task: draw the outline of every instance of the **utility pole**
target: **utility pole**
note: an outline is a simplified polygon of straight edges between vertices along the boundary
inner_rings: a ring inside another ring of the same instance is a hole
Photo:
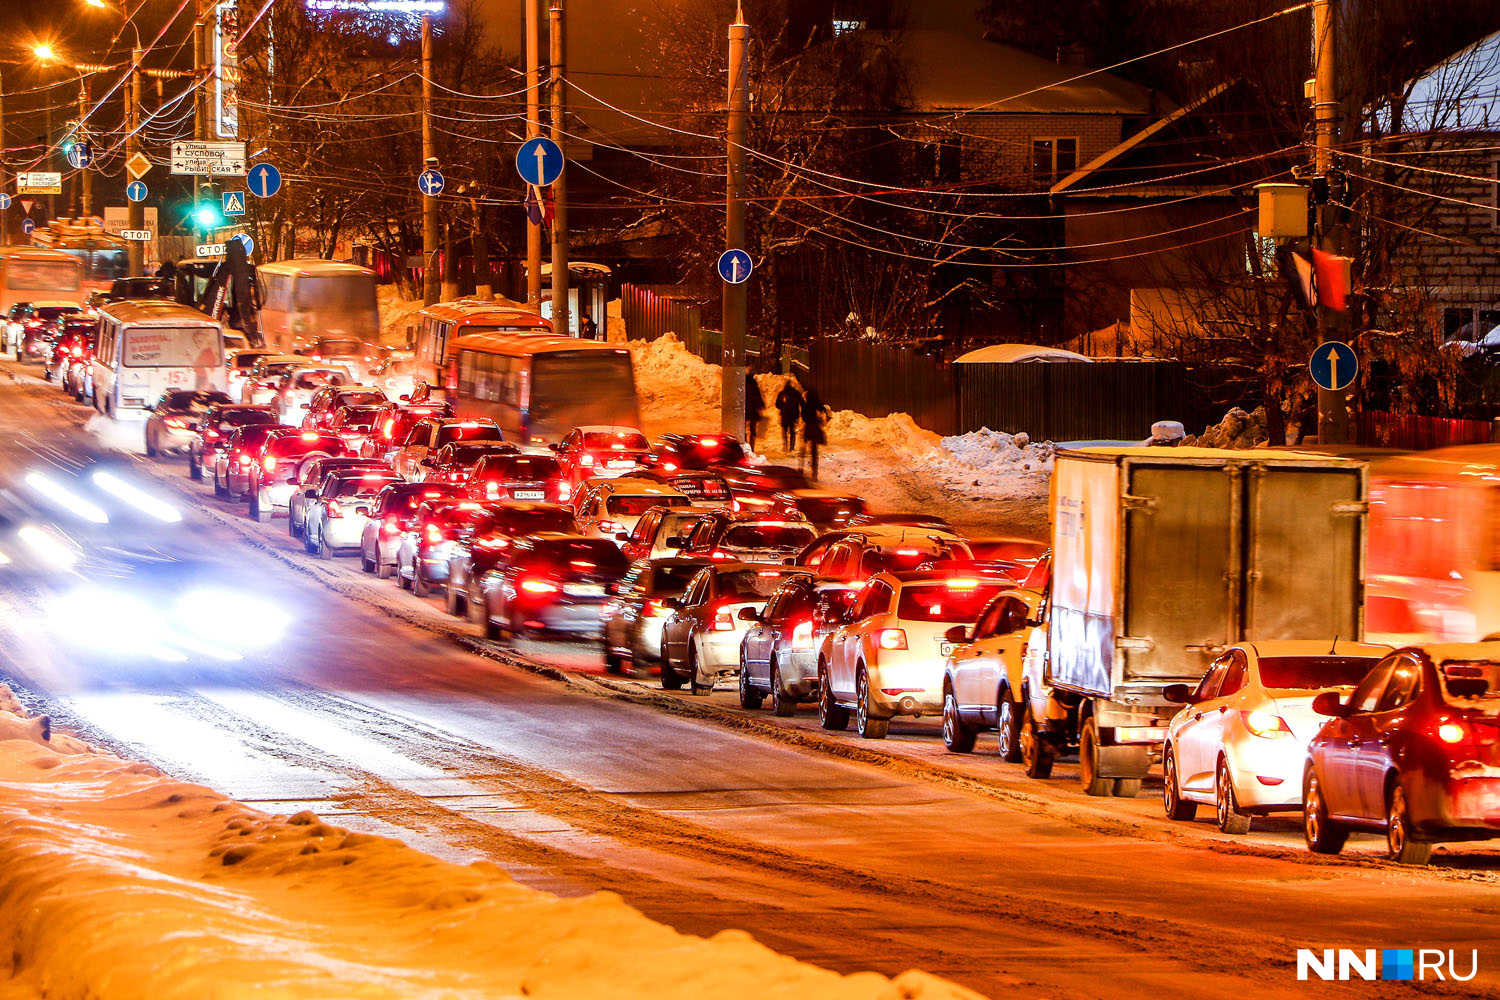
[[[737,3],[736,20],[728,29],[728,101],[725,250],[744,249],[746,238],[745,210],[748,97],[747,47],[749,28]],[[746,414],[746,371],[745,343],[747,324],[747,284],[724,281],[722,287],[723,337],[721,377],[721,428],[724,433],[744,439]]]
[[[1333,232],[1334,213],[1327,203],[1327,182],[1337,138],[1337,120],[1338,106],[1335,53],[1336,23],[1334,0],[1312,0],[1313,46],[1313,108],[1315,129],[1314,156],[1314,175],[1324,196],[1315,207],[1315,241],[1319,249],[1333,254],[1340,250]],[[1349,442],[1348,390],[1327,390],[1320,387],[1318,391],[1318,428],[1320,444],[1344,444]],[[1348,339],[1331,324],[1323,306],[1316,304],[1318,342]]]
[[[126,141],[125,145],[126,161],[130,161],[140,150],[138,131],[142,96],[142,75],[139,69],[144,52],[138,47],[132,50],[132,69],[129,80],[124,88]],[[128,275],[144,275],[145,242],[130,239],[127,243],[128,265]],[[144,228],[144,202],[127,199],[127,227],[136,231]]]
[[[8,182],[7,175],[5,149],[5,123],[3,98],[4,94],[3,73],[0,73],[0,190],[6,190]],[[9,218],[9,210],[0,211],[0,246],[9,245],[10,241]]]
[[[193,30],[193,58],[195,81],[201,83],[194,92],[194,138],[199,141],[207,140],[207,117],[205,113],[206,76],[207,64],[205,38],[205,0],[196,0],[196,18]],[[199,240],[205,242],[207,233],[200,230],[199,215],[200,198],[204,179],[202,175],[194,175],[192,180],[193,188],[193,206],[192,223],[194,230],[199,231]]]
[[[527,124],[526,133],[528,140],[541,135],[540,112],[540,0],[523,0],[524,6],[526,49]],[[540,311],[541,289],[542,231],[541,223],[532,224],[528,217],[527,226],[527,303],[533,309]],[[536,197],[541,198],[539,190]]]
[[[430,14],[423,14],[421,20],[422,122],[422,149],[424,162],[423,169],[436,169],[438,165],[432,123],[433,88],[432,83],[432,27]],[[437,257],[440,240],[437,197],[423,194],[423,270],[424,304],[430,305],[437,301],[440,293],[441,279]],[[443,359],[436,359],[440,365]]]
[[[92,169],[86,165],[79,170],[79,219],[86,220],[92,216]],[[81,76],[78,95],[78,119],[79,123],[75,136],[75,142],[87,142],[84,123],[88,114],[88,99],[86,77]]]
[[[551,264],[551,291],[553,332],[565,336],[571,335],[569,317],[569,259],[566,184],[565,173],[559,175],[552,185],[554,205]],[[549,11],[550,43],[550,62],[551,137],[560,149],[566,149],[565,122],[566,111],[564,13],[561,0],[553,0]]]

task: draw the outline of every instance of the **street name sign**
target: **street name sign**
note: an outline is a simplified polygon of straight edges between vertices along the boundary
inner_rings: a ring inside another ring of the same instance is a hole
[[[172,174],[215,176],[243,176],[246,172],[245,142],[221,142],[181,141],[172,143],[170,169]]]
[[[45,171],[17,172],[17,194],[49,194],[54,195],[61,194],[61,173]]]

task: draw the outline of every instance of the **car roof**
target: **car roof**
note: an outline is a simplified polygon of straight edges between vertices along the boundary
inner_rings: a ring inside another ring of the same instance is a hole
[[[905,570],[877,574],[873,579],[881,579],[897,585],[933,583],[940,584],[953,579],[974,579],[979,584],[994,583],[980,574],[955,573],[939,570]],[[1015,589],[1013,586],[1004,589]]]
[[[591,425],[579,425],[572,429],[588,433],[608,433],[612,432],[633,433],[644,435],[639,429],[628,425],[605,425],[593,424]]]
[[[595,487],[601,494],[618,495],[624,493],[634,496],[686,496],[682,492],[669,485],[649,480],[617,478],[604,480]]]

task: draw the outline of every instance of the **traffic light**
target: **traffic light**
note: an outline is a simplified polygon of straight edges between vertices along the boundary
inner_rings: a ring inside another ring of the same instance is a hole
[[[219,195],[212,184],[200,184],[197,204],[192,210],[192,219],[196,227],[205,231],[211,231],[226,224],[221,211]]]

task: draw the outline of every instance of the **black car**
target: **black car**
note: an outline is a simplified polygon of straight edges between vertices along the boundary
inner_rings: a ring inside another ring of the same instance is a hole
[[[700,470],[726,466],[741,466],[746,460],[747,454],[742,444],[732,436],[721,434],[690,434],[672,433],[663,436],[657,443],[652,464],[666,471],[685,470]]]
[[[480,580],[481,611],[486,637],[496,639],[507,633],[515,637],[544,633],[597,636],[601,633],[602,611],[630,566],[618,547],[610,540],[550,532],[523,537],[510,546],[505,557]]]
[[[212,390],[173,390],[165,392],[148,412],[144,429],[146,455],[153,457],[163,452],[190,450],[194,438],[198,436],[199,421],[211,408],[232,403],[230,397],[223,392]]]
[[[563,506],[549,503],[511,502],[491,506],[486,514],[475,523],[472,530],[454,539],[449,549],[446,608],[452,615],[468,614],[472,620],[479,622],[483,601],[478,583],[504,556],[519,537],[545,532],[577,533],[572,511]]]
[[[629,478],[654,482],[670,486],[687,496],[696,504],[733,504],[734,498],[728,483],[722,475],[715,471],[701,470],[685,470],[647,469],[627,474]]]
[[[469,496],[480,500],[509,499],[520,501],[547,501],[562,503],[571,500],[572,490],[556,457],[536,455],[493,453],[482,457],[469,476],[466,490]]]
[[[188,443],[189,477],[200,480],[206,478],[205,469],[211,474],[218,450],[224,447],[231,433],[238,427],[255,424],[278,424],[277,415],[271,406],[229,403],[212,406],[199,417],[196,437]]]

